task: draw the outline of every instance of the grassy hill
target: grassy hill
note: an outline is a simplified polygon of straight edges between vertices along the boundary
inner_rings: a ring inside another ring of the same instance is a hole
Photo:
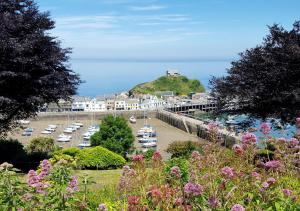
[[[205,92],[205,88],[204,87],[200,82],[199,80],[191,80],[184,76],[163,76],[151,82],[140,84],[136,86],[133,89],[129,90],[130,94],[151,94],[155,95],[157,93],[155,92],[164,91],[173,91],[175,95],[187,95],[191,92]]]

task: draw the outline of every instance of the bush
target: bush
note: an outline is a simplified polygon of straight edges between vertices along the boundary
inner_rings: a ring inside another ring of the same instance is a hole
[[[166,151],[172,155],[171,157],[173,158],[176,157],[183,157],[188,158],[193,151],[197,151],[201,152],[202,151],[201,144],[202,143],[190,141],[177,141],[170,144],[169,145]]]
[[[26,148],[27,152],[30,153],[49,153],[54,151],[56,147],[54,143],[54,139],[49,137],[36,137],[38,138],[33,138],[30,142]]]
[[[181,177],[183,181],[187,182],[188,180],[189,169],[188,165],[188,161],[184,158],[171,158],[171,159],[167,161],[165,169],[166,173],[169,174],[172,167],[177,166],[180,168],[181,173]]]
[[[61,153],[64,154],[74,157],[80,152],[80,149],[75,147],[70,147],[72,148],[65,148],[61,150]]]
[[[96,147],[83,149],[81,150],[80,151],[76,157],[78,158],[79,165],[83,168],[90,169],[106,169],[117,168],[123,166],[126,162],[126,160],[121,156],[105,148],[98,146]]]
[[[113,117],[111,114],[103,119],[101,126],[101,130],[93,135],[91,138],[91,142],[92,146],[102,146],[108,149],[125,157],[131,150],[133,148],[134,138],[132,131],[125,118],[121,117]]]

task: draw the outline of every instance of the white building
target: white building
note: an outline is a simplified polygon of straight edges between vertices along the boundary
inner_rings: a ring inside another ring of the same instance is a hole
[[[125,110],[125,100],[121,99],[116,99],[114,103],[116,104],[114,106],[115,110]]]
[[[137,99],[126,99],[125,102],[125,110],[138,110],[140,107],[139,100]]]
[[[160,109],[164,107],[166,103],[164,100],[160,99],[155,96],[149,96],[145,99],[143,99],[140,105],[141,110],[142,109],[146,109],[151,110]]]
[[[80,98],[75,98],[72,104],[72,110],[75,111],[80,111],[93,112],[106,111],[106,106],[105,101],[101,101],[96,99],[97,98],[91,98],[84,97]]]

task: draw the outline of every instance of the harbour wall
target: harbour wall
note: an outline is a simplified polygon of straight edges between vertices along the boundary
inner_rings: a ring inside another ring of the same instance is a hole
[[[171,112],[163,110],[160,110],[156,112],[156,118],[167,123],[171,125],[187,132],[188,133],[196,135],[201,138],[204,139],[209,140],[210,134],[211,134],[208,129],[208,126],[201,121],[184,115],[182,114],[178,114]],[[239,142],[240,137],[223,129],[222,130],[218,130],[217,137],[218,141],[220,141],[223,146],[230,147],[236,143]]]

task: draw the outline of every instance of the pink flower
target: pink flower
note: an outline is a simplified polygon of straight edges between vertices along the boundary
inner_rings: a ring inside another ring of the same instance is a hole
[[[155,151],[152,157],[152,160],[157,161],[158,161],[162,160],[162,156],[161,156],[160,152],[156,151],[156,153]]]
[[[269,187],[269,183],[267,182],[263,182],[262,185],[262,187],[266,189],[267,188]]]
[[[97,209],[97,211],[108,211],[108,209],[106,205],[107,204],[100,204]]]
[[[260,174],[256,172],[252,172],[251,174],[253,178],[254,176],[257,180],[258,179],[260,178]]]
[[[210,122],[208,125],[208,130],[211,132],[216,132],[218,129],[218,124],[214,122]]]
[[[141,154],[137,154],[139,155],[134,155],[132,159],[134,160],[132,161],[139,162],[143,162],[144,160],[144,156]]]
[[[161,198],[162,194],[160,190],[157,188],[153,188],[150,192],[152,197]]]
[[[41,166],[41,173],[38,175],[40,179],[42,179],[49,174],[51,166],[50,162],[47,160],[43,160]]]
[[[286,196],[291,196],[292,192],[290,189],[282,189],[283,194]]]
[[[29,186],[34,187],[35,185],[36,184],[40,182],[40,178],[37,176],[36,171],[32,170],[31,169],[28,173],[28,178],[27,182]]]
[[[266,122],[262,123],[260,126],[260,129],[264,135],[266,135],[270,133],[271,129],[271,128],[268,123],[264,123]]]
[[[69,194],[71,194],[77,191],[78,191],[78,181],[76,176],[72,176],[70,181],[69,182],[67,189],[66,189]]]
[[[272,160],[267,162],[263,165],[268,169],[275,169],[279,167],[280,167],[280,161],[274,160]]]
[[[212,208],[217,208],[219,206],[219,202],[217,198],[213,197],[209,197],[208,202],[209,207]]]
[[[234,146],[233,144],[233,149],[235,153],[235,154],[240,155],[241,155],[245,152],[244,151],[243,149],[240,145],[236,144]]]
[[[299,141],[295,138],[291,138],[289,142],[292,147],[294,147],[298,145],[299,143]]]
[[[175,201],[175,203],[177,206],[181,206],[183,203],[183,198],[179,197],[181,198],[177,198]]]
[[[296,126],[299,127],[300,127],[300,117],[296,118]]]
[[[274,184],[275,182],[276,184],[276,180],[272,177],[268,177],[270,178],[267,178],[267,183],[270,185]]]
[[[276,139],[279,141],[277,142],[284,143],[287,141],[284,137],[283,137]]]
[[[244,211],[245,209],[242,205],[238,204],[237,204],[233,205],[233,207],[231,209],[231,211]]]
[[[201,157],[200,153],[197,151],[193,151],[191,155],[192,158],[196,160],[199,160]]]
[[[184,189],[185,193],[190,195],[197,196],[201,195],[203,192],[203,187],[201,185],[192,183],[190,182],[188,182],[184,187]]]
[[[255,144],[257,140],[257,136],[256,138],[255,134],[251,133],[245,133],[242,137],[242,143],[245,144]]]
[[[229,178],[233,178],[234,176],[234,172],[233,168],[229,167],[225,166],[227,167],[224,167],[221,169],[221,173],[225,176]]]
[[[135,205],[139,204],[140,198],[141,197],[135,196],[128,196],[128,204],[131,205]]]
[[[172,175],[179,178],[181,177],[181,171],[179,167],[177,166],[173,166],[170,170],[171,175]]]

